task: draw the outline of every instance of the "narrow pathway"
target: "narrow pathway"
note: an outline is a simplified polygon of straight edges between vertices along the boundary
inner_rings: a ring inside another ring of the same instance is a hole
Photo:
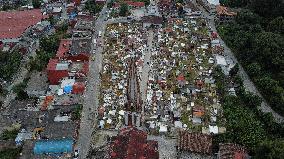
[[[148,40],[148,46],[144,57],[144,61],[142,71],[142,76],[141,80],[140,87],[142,102],[142,113],[144,113],[144,111],[146,99],[147,95],[146,97],[147,86],[148,78],[150,69],[150,65],[151,52],[153,45],[153,37],[154,35],[153,30],[149,30],[148,33],[149,33]]]

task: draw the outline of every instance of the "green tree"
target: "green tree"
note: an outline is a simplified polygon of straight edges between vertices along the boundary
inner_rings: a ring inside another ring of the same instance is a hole
[[[284,19],[281,15],[280,17],[278,17],[272,20],[267,27],[267,30],[272,32],[284,35]]]
[[[111,0],[107,5],[108,8],[111,8],[114,4],[115,0]]]
[[[284,15],[284,1],[282,0],[273,0],[273,2],[270,0],[250,0],[249,9],[250,7],[253,11],[261,16],[269,18],[274,17],[280,16]]]
[[[120,3],[120,8],[119,15],[124,17],[125,16],[126,16],[129,10],[129,8],[127,4],[126,3],[122,3],[121,5]]]
[[[284,139],[278,139],[276,140],[265,140],[260,144],[259,145],[256,150],[256,155],[253,157],[256,159],[283,159],[284,157]]]
[[[226,6],[233,7],[244,7],[248,4],[249,0],[220,0],[220,3]]]
[[[2,150],[1,148],[0,155],[0,159],[16,159],[20,157],[21,156],[19,156],[22,150],[22,148],[7,148],[9,149],[4,149]]]
[[[250,75],[254,77],[258,77],[262,75],[262,72],[261,67],[257,62],[253,62],[255,63],[252,63],[247,66],[247,70],[249,74]]]
[[[34,8],[40,8],[41,4],[41,0],[32,0],[32,4]]]

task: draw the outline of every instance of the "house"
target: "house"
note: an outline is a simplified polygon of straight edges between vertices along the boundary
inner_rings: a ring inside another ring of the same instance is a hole
[[[211,154],[212,152],[212,136],[210,135],[199,133],[190,133],[186,131],[180,130],[178,136],[178,149],[181,151],[187,151],[196,153],[207,154]]]
[[[88,62],[80,61],[75,62],[69,61],[61,61],[57,59],[50,59],[48,64],[47,69],[48,80],[51,85],[55,85],[59,84],[60,80],[66,77],[75,78],[77,78],[86,77],[89,70],[88,71],[89,67]]]
[[[19,42],[19,39],[20,41],[22,35],[26,30],[27,29],[41,21],[43,19],[47,18],[47,16],[42,15],[41,10],[39,9],[35,9],[31,10],[17,11],[12,11],[0,12],[0,39],[3,43],[10,42]]]
[[[73,32],[72,39],[72,43],[70,51],[69,54],[73,56],[76,55],[84,53],[82,54],[90,54],[92,49],[92,32],[90,31],[74,30]]]
[[[88,61],[90,56],[89,54],[85,53],[80,53],[73,55],[70,53],[72,42],[72,40],[66,39],[61,39],[58,50],[57,51],[55,58],[61,60],[67,60],[67,61],[69,60],[73,62],[80,61]]]
[[[222,23],[230,22],[236,17],[237,13],[232,11],[229,8],[219,5],[217,6],[216,7],[216,13],[217,11],[216,20],[217,22]]]
[[[160,27],[162,26],[163,18],[158,16],[144,16],[143,18],[142,16],[143,27],[146,28],[152,26],[150,25],[156,26],[160,26]]]
[[[121,129],[118,135],[118,136],[113,137],[112,140],[110,147],[109,154],[111,159],[123,158],[136,159],[134,158],[149,159],[158,159],[159,157],[158,146],[158,142],[156,141],[151,140],[147,140],[147,133],[142,130],[132,127],[127,127],[122,129]]]
[[[145,7],[145,3],[143,2],[139,2],[129,1],[125,1],[122,3],[126,3],[129,7],[134,8],[140,8]],[[120,3],[116,3],[118,2],[114,3],[114,8],[119,8],[120,7]]]
[[[231,143],[220,143],[219,146],[219,150],[217,158],[220,159],[249,159],[250,157],[244,147],[240,145]]]

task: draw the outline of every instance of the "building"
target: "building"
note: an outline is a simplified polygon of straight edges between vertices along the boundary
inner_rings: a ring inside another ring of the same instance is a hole
[[[212,152],[212,136],[210,135],[199,133],[191,133],[184,131],[179,131],[178,140],[178,147],[180,151],[187,151],[196,153],[207,154],[211,154]]]
[[[80,53],[73,55],[70,53],[72,42],[72,40],[66,39],[61,39],[58,50],[57,51],[55,58],[60,60],[64,60],[68,61],[69,60],[73,62],[80,61],[88,61],[89,59],[89,54],[85,53]]]
[[[34,10],[14,11],[0,12],[0,39],[3,43],[10,42],[17,42],[21,39],[21,35],[25,32],[26,29],[36,24],[47,17],[47,16],[42,15],[41,10],[39,9],[32,9]]]
[[[73,149],[73,140],[71,139],[57,139],[53,140],[44,140],[36,141],[35,145],[33,149],[34,154],[40,155],[45,154],[58,154],[67,153],[71,153]]]
[[[140,8],[145,7],[145,3],[144,2],[140,2],[128,1],[124,1],[124,3],[126,3],[129,7],[134,8]],[[120,3],[114,3],[114,8],[119,8],[120,7]]]
[[[201,16],[202,11],[199,10],[193,3],[189,1],[183,8],[185,12],[185,17],[197,17]]]
[[[152,25],[153,26],[159,26],[161,27],[163,22],[163,18],[158,16],[146,16],[142,17],[143,26],[144,28],[149,27]]]
[[[75,30],[73,32],[72,39],[72,43],[70,53],[70,55],[74,56],[80,54],[90,54],[92,49],[92,33],[91,31],[87,31]]]
[[[216,5],[216,13],[217,11],[216,17],[216,21],[220,23],[223,23],[230,22],[236,17],[237,13],[232,11],[228,8],[223,6],[218,5],[217,7]]]
[[[122,129],[121,129],[118,135],[112,138],[112,141],[110,146],[109,155],[111,159],[143,159],[159,159],[158,143],[157,141],[147,140],[147,133],[142,130],[132,127],[127,127]]]
[[[224,143],[226,144],[220,143],[219,146],[218,159],[249,159],[250,157],[244,147],[240,145],[231,143]]]
[[[80,61],[75,62],[69,61],[61,61],[57,59],[50,59],[47,68],[47,72],[49,84],[53,85],[57,85],[62,79],[67,77],[70,78],[84,78],[87,76],[89,69],[89,64],[88,62]]]

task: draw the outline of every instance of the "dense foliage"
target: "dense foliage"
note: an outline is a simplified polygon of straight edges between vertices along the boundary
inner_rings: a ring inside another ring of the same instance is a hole
[[[129,10],[129,8],[127,4],[126,3],[123,3],[121,4],[120,5],[119,15],[121,16],[126,16]]]
[[[0,137],[0,140],[7,140],[11,139],[14,140],[16,138],[19,131],[18,129],[15,129],[11,130],[4,130]]]
[[[10,80],[17,71],[21,63],[22,55],[18,52],[16,51],[11,53],[7,52],[4,52],[0,51],[0,78],[4,79],[5,80]]]
[[[221,89],[223,93],[219,93],[223,107],[224,112],[223,113],[226,119],[225,126],[227,130],[225,134],[221,134],[214,136],[213,141],[214,141],[214,145],[213,149],[217,152],[219,143],[237,143],[244,146],[248,149],[250,153],[253,157],[258,159],[263,154],[262,158],[281,158],[282,152],[284,152],[283,142],[284,134],[284,128],[283,124],[276,123],[270,113],[264,113],[261,111],[259,109],[261,102],[261,98],[251,93],[245,91],[242,80],[238,74],[238,64],[230,72],[230,77],[225,77],[221,70],[218,66],[214,71],[214,77],[216,81],[217,90]],[[232,81],[235,83],[237,96],[228,95],[228,89],[224,83],[228,83],[228,81]],[[220,84],[223,83],[223,86]]]
[[[19,156],[22,150],[21,148],[8,148],[10,149],[5,149],[0,151],[0,159],[15,159],[19,158]]]
[[[272,3],[267,0],[263,0],[253,3],[249,3],[246,7],[250,9],[242,9],[237,16],[235,22],[218,26],[219,33],[223,38],[227,44],[231,47],[235,54],[262,94],[269,103],[273,109],[283,116],[284,114],[284,79],[284,34],[284,20],[282,16],[283,14],[283,10],[279,11],[284,6],[282,2],[277,1]],[[226,2],[237,3],[237,1],[232,1],[228,0]],[[235,6],[230,4],[228,5]]]
[[[34,8],[40,8],[41,4],[41,0],[32,0],[32,4]]]
[[[94,14],[98,13],[102,10],[103,6],[103,5],[96,4],[94,0],[88,0],[85,5],[85,9],[91,13]]]

